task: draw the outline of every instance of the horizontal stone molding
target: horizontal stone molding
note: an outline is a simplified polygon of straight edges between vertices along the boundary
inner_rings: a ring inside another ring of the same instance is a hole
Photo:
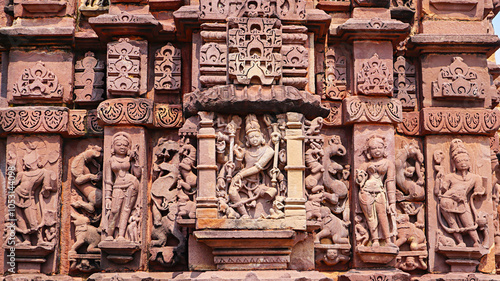
[[[123,124],[132,125],[152,125],[153,121],[153,101],[148,99],[140,98],[118,98],[116,99],[111,99],[100,103],[97,109],[98,118],[107,125]]]
[[[64,107],[33,106],[35,107],[15,107],[5,108],[0,110],[0,124],[2,132],[9,133],[67,133],[68,115],[68,109]]]
[[[387,98],[378,98],[355,96],[346,98],[343,102],[344,108],[345,123],[397,123],[402,122],[402,105],[400,100]]]
[[[424,108],[421,113],[421,117],[423,125],[422,128],[424,134],[478,134],[491,135],[500,128],[500,111],[493,109],[477,109],[455,108],[443,108]]]

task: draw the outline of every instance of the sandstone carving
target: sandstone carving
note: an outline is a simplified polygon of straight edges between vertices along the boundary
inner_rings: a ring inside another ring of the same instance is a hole
[[[387,65],[379,58],[378,54],[375,53],[372,58],[363,63],[361,69],[357,74],[357,88],[362,94],[367,95],[383,95],[392,96],[393,86],[393,77],[392,73]]]
[[[331,46],[326,50],[325,57],[325,72],[324,83],[323,87],[324,95],[329,99],[336,100],[340,100],[344,99],[347,95],[347,88],[346,90],[347,78],[346,74],[347,72],[347,59],[345,55]]]
[[[418,112],[403,112],[402,117],[402,122],[398,124],[397,131],[405,135],[418,135],[420,132],[420,113]]]
[[[498,130],[500,126],[500,112],[495,109],[465,109],[443,108],[424,108],[422,111],[422,120],[424,132],[429,133],[447,133],[470,134],[489,134]]]
[[[101,102],[97,109],[98,116],[100,120],[107,124],[153,124],[153,101],[148,99],[135,98],[120,98],[118,99],[112,99]]]
[[[196,202],[195,198],[197,183],[197,177],[194,170],[196,163],[196,149],[191,143],[190,138],[184,138],[178,142],[164,138],[160,138],[154,149],[153,176],[154,181],[151,188],[151,195],[153,203],[152,211],[153,217],[153,226],[151,248],[152,254],[150,261],[159,263],[166,266],[180,262],[186,253],[186,236],[181,229],[177,220],[184,219],[195,219]],[[177,247],[173,248],[167,246],[167,241],[174,236],[178,241]],[[171,251],[174,255],[170,255]]]
[[[75,101],[83,103],[92,102],[97,102],[103,100],[104,88],[103,90],[104,85],[105,67],[103,61],[98,60],[92,52],[87,52],[84,58],[76,62],[75,67],[75,87],[74,92],[76,96]]]
[[[13,87],[12,92],[13,97],[18,98],[50,99],[61,99],[63,95],[64,90],[57,77],[53,72],[46,68],[44,63],[38,61],[34,66],[25,69]]]
[[[161,104],[156,103],[154,110],[154,118],[153,122],[155,127],[167,128],[180,127],[183,121],[182,107],[181,105]]]
[[[117,42],[108,44],[107,61],[107,88],[109,94],[117,96],[136,96],[140,94],[140,77],[141,57],[140,59],[141,52],[140,47],[131,44],[129,38],[122,38]],[[127,19],[131,17],[130,15]]]
[[[415,67],[403,56],[399,56],[394,63],[394,76],[396,76],[394,80],[394,97],[400,100],[404,109],[414,109],[417,103],[416,90],[415,71]]]
[[[50,107],[41,106],[37,107],[23,107],[5,108],[0,111],[1,117],[1,124],[3,131],[8,132],[48,132],[52,133],[65,132],[67,131],[68,116],[68,109],[64,107]]]
[[[345,119],[346,123],[363,122],[398,123],[402,121],[402,114],[403,114],[401,102],[397,99],[390,99],[355,96],[347,97],[343,102],[345,105]]]
[[[108,218],[107,223],[104,227],[105,241],[115,241],[120,242],[129,241],[135,243],[139,242],[136,240],[132,240],[130,236],[125,236],[131,215],[140,207],[136,205],[139,189],[140,181],[143,170],[142,163],[139,162],[138,149],[138,144],[133,144],[130,135],[124,132],[119,132],[113,135],[111,151],[112,155],[109,160],[104,166],[104,215]]]
[[[174,46],[170,43],[169,43],[158,50],[157,50],[155,58],[155,90],[158,92],[179,90],[181,82],[181,53],[179,49]]]
[[[432,93],[434,98],[473,98],[484,99],[486,94],[483,84],[478,81],[477,73],[466,64],[461,57],[454,57],[452,63],[447,67],[442,68],[439,75],[438,80],[432,83]]]
[[[424,161],[424,157],[417,143],[413,141],[408,143],[404,143],[402,149],[399,149],[396,155],[396,160],[395,164],[396,168],[396,183],[399,190],[397,192],[398,201],[408,200],[411,201],[421,201],[425,198],[424,179],[424,170],[423,165]]]
[[[366,147],[363,153],[366,160],[356,172],[355,178],[356,182],[359,186],[359,203],[364,216],[369,233],[369,238],[360,242],[365,242],[357,245],[358,254],[362,257],[371,253],[380,252],[386,253],[390,262],[398,252],[398,247],[395,243],[397,235],[396,208],[396,176],[395,165],[388,160],[386,152],[387,144],[384,137],[377,135],[372,135],[366,141]],[[376,261],[372,261],[366,258],[365,262],[379,262],[383,259]]]

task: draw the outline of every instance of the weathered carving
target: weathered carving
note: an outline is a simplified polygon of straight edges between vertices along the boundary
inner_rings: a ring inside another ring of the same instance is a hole
[[[438,80],[432,83],[432,96],[435,98],[473,98],[484,99],[486,95],[484,85],[478,81],[477,73],[470,68],[463,60],[461,57],[454,57],[452,63],[447,67],[442,68],[438,77]]]
[[[403,142],[402,148],[397,151],[395,164],[396,168],[396,182],[398,189],[396,192],[397,201],[421,201],[425,199],[424,178],[424,170],[423,166],[424,162],[424,158],[417,142],[413,141],[408,142]]]
[[[24,133],[29,132],[46,133],[59,133],[67,131],[68,119],[68,109],[65,107],[54,107],[38,106],[36,107],[15,107],[5,108],[0,110],[0,120],[1,126],[4,132],[9,132]]]
[[[195,219],[196,202],[195,198],[197,181],[197,177],[194,171],[196,164],[196,148],[190,143],[190,139],[184,138],[178,142],[161,138],[158,142],[154,149],[153,176],[153,182],[151,190],[152,201],[153,225],[151,248],[152,255],[150,261],[159,263],[163,265],[172,265],[182,261],[182,256],[186,254],[186,235],[182,232],[178,222],[181,219]],[[179,242],[176,247],[167,246],[167,240],[173,235]]]
[[[33,66],[24,70],[18,80],[14,85],[12,91],[12,96],[15,98],[23,98],[46,99],[61,99],[63,95],[64,90],[57,77],[53,72],[46,68],[44,63],[38,62]]]
[[[379,58],[378,54],[375,53],[371,58],[362,64],[361,69],[357,74],[357,88],[360,93],[367,95],[383,95],[392,96],[393,86],[393,77],[392,73],[389,68],[384,61]]]
[[[132,223],[133,216],[141,213],[137,210],[141,207],[136,204],[143,167],[139,160],[138,150],[139,143],[133,146],[130,134],[123,132],[114,133],[112,140],[111,155],[108,162],[104,166],[104,216],[108,219],[103,229],[106,241],[115,241],[120,242],[129,241],[136,244],[140,241],[133,239],[135,237],[126,234],[127,230]]]
[[[226,74],[227,70],[226,66],[227,54],[227,45],[215,42],[208,42],[201,47],[200,52],[200,81],[204,86],[209,87],[216,85],[224,85],[226,82]],[[206,35],[210,35],[216,32],[214,31],[207,31]],[[211,37],[207,36],[206,40],[211,39]],[[226,35],[226,32],[223,33]],[[201,34],[205,35],[205,33]]]
[[[221,116],[218,121],[222,126],[217,135],[217,161],[220,165],[217,180],[217,187],[218,193],[220,209],[224,207],[224,203],[236,211],[235,217],[241,216],[242,219],[255,218],[281,218],[283,214],[274,201],[285,195],[286,187],[284,180],[284,175],[281,171],[279,157],[283,162],[284,150],[279,149],[283,141],[284,117],[279,117],[274,122],[272,117],[267,115],[263,117],[263,121],[266,125],[271,140],[270,144],[266,141],[257,117],[253,114],[248,114],[245,119],[245,146],[240,139],[242,121],[239,116],[232,116],[227,124]],[[220,211],[227,215],[233,211]]]
[[[265,18],[230,18],[228,25],[228,45],[229,51],[228,60],[228,74],[236,83],[245,85],[254,84],[270,85],[276,83],[280,79],[282,72],[282,56],[280,52],[282,44],[282,40],[281,21],[277,19]]]
[[[70,135],[85,135],[85,133],[86,125],[85,127],[86,121],[87,111],[85,110],[69,110],[69,114],[68,133]]]
[[[281,52],[283,61],[282,62],[282,72],[283,76],[282,81],[284,85],[288,85],[293,86],[299,89],[304,89],[308,82],[307,74],[308,60],[308,50],[302,45],[283,45]]]
[[[95,145],[89,145],[87,149],[74,158],[71,165],[71,172],[74,178],[74,182],[73,183],[76,188],[83,196],[83,200],[80,200],[70,203],[76,210],[81,209],[89,213],[94,213],[102,208],[102,192],[98,185],[102,177],[101,165],[97,159],[101,157],[102,148]],[[94,174],[91,170],[95,170]]]
[[[87,120],[86,125],[87,133],[97,135],[102,135],[103,133],[103,128],[99,125],[98,120],[99,120],[97,110],[89,110],[87,113]]]
[[[177,48],[170,43],[169,43],[156,51],[155,62],[155,87],[156,92],[169,91],[174,91],[180,89],[181,79],[181,54],[180,49]]]
[[[325,107],[330,109],[330,111],[329,115],[325,118],[324,119],[323,123],[327,126],[337,126],[342,125],[342,104],[339,102],[324,102],[321,104]]]
[[[480,239],[479,230],[487,231],[487,227],[481,219],[481,215],[476,208],[474,201],[481,200],[485,195],[484,179],[480,175],[470,172],[471,165],[470,155],[461,139],[455,139],[451,141],[450,150],[450,158],[452,165],[452,173],[445,174],[444,169],[441,165],[446,156],[443,151],[434,151],[434,158],[435,180],[434,195],[438,198],[437,211],[439,226],[447,233],[453,236],[454,240],[452,248],[458,249],[467,247],[482,248],[489,247],[488,242],[487,235],[484,235],[484,239]],[[464,235],[470,237],[473,245],[467,245],[464,239]],[[439,249],[450,246],[441,243],[437,245]]]
[[[131,44],[129,38],[120,38],[118,42],[108,43],[107,60],[107,85],[108,93],[112,95],[123,96],[136,96],[140,94],[140,77],[141,57],[140,59],[141,52],[140,47]],[[131,15],[126,18],[130,20]]]
[[[497,131],[500,127],[500,112],[495,109],[487,109],[443,108],[433,107],[435,108],[424,108],[422,111],[422,119],[424,133],[441,133],[464,134],[490,134]]]
[[[182,125],[183,119],[182,109],[182,105],[159,104],[155,104],[154,115],[154,127],[168,128],[179,127]]]
[[[78,9],[83,15],[88,16],[95,16],[104,13],[106,13],[109,8],[109,0],[84,0],[86,1],[82,1],[82,2]]]
[[[402,122],[398,124],[397,131],[400,133],[407,135],[418,135],[420,132],[420,113],[418,112],[403,112],[402,115]]]
[[[133,98],[120,98],[118,99],[112,99],[101,102],[97,109],[99,119],[108,124],[153,124],[153,101],[149,99]]]
[[[356,228],[360,234],[362,229],[369,229],[369,236],[365,239],[359,240],[362,235],[358,234],[357,238],[358,242],[357,249],[358,253],[364,262],[385,263],[393,259],[398,254],[398,247],[395,243],[397,235],[396,218],[397,214],[396,209],[396,188],[395,175],[396,177],[395,165],[387,157],[386,150],[387,144],[385,138],[378,135],[372,135],[367,139],[365,148],[363,152],[366,160],[356,171],[356,176],[355,180],[359,187],[359,191],[358,200],[366,222],[367,227],[362,226],[364,222],[361,221],[356,223]],[[382,254],[378,256],[378,259],[371,259],[366,257],[373,253]]]
[[[279,18],[287,20],[285,19],[295,20],[300,19],[302,20],[306,18],[306,1],[302,0],[277,0],[277,13]]]
[[[98,60],[92,52],[87,52],[84,58],[76,62],[75,67],[75,87],[74,92],[76,96],[75,102],[85,103],[86,102],[97,102],[103,100],[104,88],[104,77],[105,75],[104,68],[105,70],[104,61]]]
[[[363,122],[395,123],[398,123],[402,121],[402,112],[403,114],[401,103],[398,99],[377,98],[357,96],[352,96],[347,98],[343,101],[345,105],[345,119],[346,123]]]
[[[340,51],[332,47],[329,47],[326,52],[325,65],[325,73],[323,89],[323,94],[329,99],[336,100],[340,100],[344,99],[347,95],[347,91],[346,87],[347,83],[346,77],[347,67],[347,63],[346,56]]]
[[[400,100],[404,109],[409,109],[413,110],[415,108],[417,101],[416,92],[415,67],[403,56],[399,56],[396,60],[394,64],[394,76],[397,76],[394,80],[394,97]]]

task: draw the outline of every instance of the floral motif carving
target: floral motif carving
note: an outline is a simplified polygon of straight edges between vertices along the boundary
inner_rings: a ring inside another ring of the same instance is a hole
[[[62,98],[64,90],[57,77],[53,72],[46,68],[44,63],[38,61],[34,66],[24,69],[17,82],[13,84],[12,94],[14,98],[57,99]]]
[[[226,83],[227,67],[226,68],[227,50],[227,45],[214,42],[208,42],[201,47],[200,54],[200,81],[204,86],[209,87],[216,85],[222,85]],[[212,36],[204,36],[204,40],[213,40]],[[207,31],[208,35],[215,33],[214,31]]]
[[[343,100],[347,96],[346,81],[346,73],[347,65],[346,56],[339,51],[332,47],[329,47],[326,52],[325,67],[325,73],[323,89],[323,93],[328,99],[335,100]]]
[[[121,98],[119,99],[112,99],[101,102],[97,109],[99,119],[108,124],[152,124],[153,120],[153,101],[148,99]]]
[[[338,102],[324,102],[321,104],[325,107],[330,109],[330,111],[329,115],[325,118],[324,119],[323,124],[326,126],[337,126],[342,125],[342,103]]]
[[[361,70],[357,74],[357,87],[359,92],[366,95],[385,95],[392,96],[393,86],[393,77],[392,73],[390,69],[382,59],[381,60],[376,52],[370,59],[362,63]]]
[[[477,73],[466,64],[461,57],[454,57],[452,62],[449,66],[441,68],[438,80],[432,83],[432,94],[434,98],[473,98],[484,99],[486,95],[484,85],[478,79]]]
[[[98,135],[102,135],[104,130],[103,129],[98,122],[99,122],[98,113],[97,115],[97,110],[89,110],[87,113],[87,120],[86,124],[87,132],[90,134]]]
[[[157,92],[179,90],[181,82],[181,51],[170,43],[169,43],[156,51],[155,64],[155,89]]]
[[[236,83],[245,85],[254,84],[271,85],[280,79],[282,72],[282,56],[280,52],[282,45],[282,40],[281,21],[277,19],[267,18],[230,18],[228,29],[228,45],[229,51],[228,60],[228,74]]]
[[[85,135],[86,127],[86,123],[87,111],[85,110],[69,110],[69,115],[68,134],[71,135]]]
[[[420,112],[403,112],[402,117],[402,122],[398,124],[397,131],[400,133],[407,135],[418,135],[420,132]]]
[[[107,60],[107,85],[108,91],[111,95],[126,96],[135,96],[140,94],[139,89],[140,85],[140,59],[141,52],[139,47],[131,44],[129,38],[120,38],[118,42],[108,43]]]
[[[500,127],[500,112],[495,109],[466,109],[444,108],[425,108],[422,110],[423,126],[424,133],[454,133],[477,134],[490,134],[497,131]]]
[[[400,101],[396,99],[378,98],[373,98],[357,96],[352,96],[343,100],[346,110],[345,114],[346,122],[352,123],[353,122],[373,122],[394,123],[398,123],[402,121],[402,106]]]
[[[184,138],[179,141],[175,141],[164,138],[160,138],[157,144],[154,148],[153,177],[153,183],[151,189],[153,224],[151,248],[152,255],[150,261],[158,263],[165,266],[176,264],[182,261],[182,256],[186,254],[186,237],[179,225],[178,221],[184,219],[194,219],[196,208],[197,176],[195,172],[197,153],[189,138]],[[167,240],[169,240],[174,236],[179,242],[175,247],[167,246]]]
[[[76,96],[75,102],[95,102],[103,100],[104,88],[104,77],[105,75],[104,70],[105,66],[103,61],[97,59],[93,52],[87,52],[84,58],[76,62],[75,67],[75,87],[74,92]]]
[[[183,121],[182,107],[181,105],[159,104],[155,104],[154,121],[154,127],[170,128],[179,127],[182,125]]]
[[[399,56],[396,60],[394,64],[394,76],[396,76],[394,82],[394,97],[400,100],[404,109],[408,109],[412,110],[415,108],[417,99],[416,94],[415,71],[415,67],[403,56]]]
[[[0,110],[1,120],[1,126],[4,132],[28,133],[32,132],[43,133],[58,133],[67,131],[68,115],[68,109],[65,107],[46,107],[40,106],[38,107],[13,107]]]

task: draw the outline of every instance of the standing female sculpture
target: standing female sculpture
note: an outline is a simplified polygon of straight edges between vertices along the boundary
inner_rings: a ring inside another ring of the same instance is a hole
[[[368,138],[366,148],[364,152],[367,162],[362,164],[360,169],[356,171],[356,182],[360,185],[359,198],[359,203],[366,219],[370,234],[371,247],[376,247],[380,246],[380,240],[384,240],[384,245],[390,247],[397,247],[392,241],[397,231],[395,223],[396,207],[395,208],[396,199],[395,194],[396,190],[395,179],[395,165],[387,157],[386,150],[387,146],[384,136],[373,135]]]
[[[107,236],[105,240],[110,241],[115,237],[115,229],[118,228],[117,241],[125,241],[125,235],[130,215],[135,206],[139,190],[139,179],[141,178],[142,168],[139,163],[138,148],[137,144],[133,151],[131,148],[131,139],[130,135],[124,132],[119,132],[114,134],[112,139],[111,156],[104,168],[104,182],[105,204],[106,215],[108,219],[108,223],[105,227]]]

